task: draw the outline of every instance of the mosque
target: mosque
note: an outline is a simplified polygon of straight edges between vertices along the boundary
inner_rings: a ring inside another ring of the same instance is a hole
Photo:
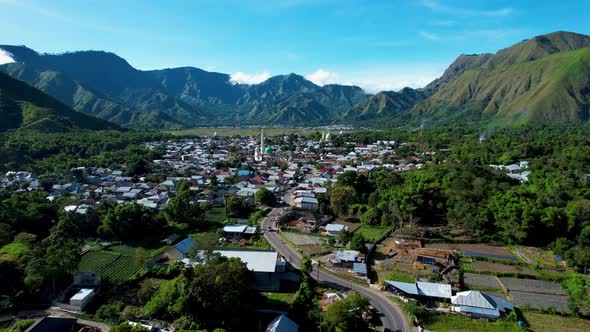
[[[256,147],[254,159],[259,162],[265,160],[264,156],[266,155],[270,155],[274,152],[273,151],[271,147],[266,147],[265,149],[264,140],[264,129],[261,129],[260,138],[260,147]]]

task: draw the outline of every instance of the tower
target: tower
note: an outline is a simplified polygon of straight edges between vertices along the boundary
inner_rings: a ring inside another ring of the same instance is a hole
[[[263,159],[263,155],[265,154],[264,141],[264,130],[262,127],[260,134],[260,147],[255,149],[255,160],[258,161],[262,161]]]

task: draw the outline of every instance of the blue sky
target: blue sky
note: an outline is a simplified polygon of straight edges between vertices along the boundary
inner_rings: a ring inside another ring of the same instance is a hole
[[[192,66],[231,74],[237,82],[256,83],[272,75],[296,72],[319,84],[334,83],[359,85],[369,92],[398,89],[404,86],[421,87],[442,74],[445,68],[461,53],[493,52],[535,35],[561,30],[590,34],[590,1],[563,0],[559,1],[530,0],[510,1],[380,0],[220,0],[169,1],[86,0],[0,0],[0,44],[26,45],[40,52],[59,52],[90,49],[111,51],[123,57],[136,68],[149,69],[183,66]]]

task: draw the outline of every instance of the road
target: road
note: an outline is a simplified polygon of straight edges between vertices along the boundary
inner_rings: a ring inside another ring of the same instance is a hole
[[[387,298],[382,292],[356,284],[344,279],[339,278],[320,269],[319,274],[315,265],[311,274],[313,278],[322,283],[338,288],[347,289],[351,289],[358,292],[368,298],[372,306],[381,313],[383,327],[392,331],[411,331],[401,309],[394,303]],[[282,213],[283,208],[274,208],[263,221],[262,226],[266,240],[270,243],[277,252],[282,256],[293,266],[299,270],[301,258],[299,254],[283,242],[282,238],[278,235],[273,222],[274,218]],[[273,231],[267,231],[270,227]]]

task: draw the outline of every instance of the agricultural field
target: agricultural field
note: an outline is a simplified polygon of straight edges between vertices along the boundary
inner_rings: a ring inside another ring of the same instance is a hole
[[[511,265],[491,262],[479,261],[474,261],[472,264],[474,271],[484,272],[509,273],[517,273],[521,274],[532,275],[532,276],[537,275],[532,269],[518,265]]]
[[[321,238],[309,235],[292,232],[282,232],[282,235],[299,250],[310,256],[328,253],[331,251],[324,247],[324,242]]]
[[[363,225],[355,232],[357,232],[361,233],[367,242],[374,242],[383,236],[390,228],[386,227],[371,226]]]
[[[559,331],[563,332],[578,331],[590,331],[590,320],[587,320],[575,317],[567,317],[556,315],[552,315],[529,311],[525,311],[524,316],[529,324],[529,330],[533,332],[548,332]]]
[[[568,297],[564,295],[547,294],[527,292],[515,291],[511,290],[509,293],[513,300],[516,306],[521,307],[528,307],[538,309],[547,309],[552,308],[560,312],[564,312],[565,313],[569,312],[568,301]]]
[[[96,271],[102,278],[107,279],[113,282],[125,282],[131,278],[144,266],[145,262],[140,262],[135,257],[110,251],[90,251],[83,255],[82,255],[79,267],[79,271]]]
[[[516,291],[527,292],[540,293],[562,295],[567,295],[566,291],[557,283],[546,281],[541,280],[523,279],[503,277],[499,280],[511,291]]]
[[[477,256],[503,260],[514,261],[518,261],[518,259],[511,254],[512,253],[505,248],[484,244],[461,244],[457,246],[463,253],[464,256]]]
[[[469,273],[464,273],[464,282],[467,287],[471,286],[488,288],[493,289],[500,289],[500,286],[497,280],[494,276],[488,275]]]
[[[292,243],[297,246],[314,245],[321,245],[325,242],[324,241],[317,237],[312,236],[308,235],[291,232],[283,232],[284,236]]]

